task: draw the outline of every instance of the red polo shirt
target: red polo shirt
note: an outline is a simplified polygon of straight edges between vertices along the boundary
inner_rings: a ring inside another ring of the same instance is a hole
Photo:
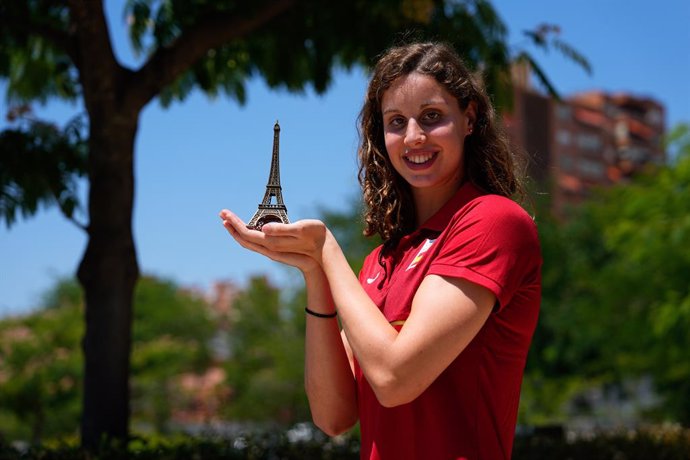
[[[532,219],[517,203],[505,197],[483,194],[471,184],[465,184],[440,210],[417,230],[403,238],[394,252],[384,259],[387,272],[378,264],[380,246],[367,257],[359,277],[363,287],[388,320],[399,330],[409,315],[414,295],[425,276],[429,274],[463,278],[489,289],[497,296],[497,305],[477,335],[440,376],[414,402],[387,409],[380,404],[358,365],[356,371],[362,444],[360,458],[391,460],[508,459],[511,455],[523,372],[528,350],[537,321],[541,290],[541,257],[536,228]]]

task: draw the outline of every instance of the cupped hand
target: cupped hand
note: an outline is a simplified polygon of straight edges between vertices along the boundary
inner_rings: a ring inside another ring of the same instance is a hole
[[[242,247],[266,256],[275,261],[296,267],[306,274],[320,267],[320,263],[314,256],[318,254],[320,261],[320,251],[317,250],[320,232],[325,234],[325,225],[318,221],[299,221],[293,224],[282,224],[270,223],[263,226],[261,231],[247,228],[245,223],[229,210],[222,210],[219,215],[223,221],[223,225],[230,234]],[[320,226],[323,230],[319,231]]]
[[[322,254],[324,244],[328,231],[324,223],[318,220],[312,219],[304,219],[291,224],[271,223],[265,224],[262,228],[267,245],[273,250],[282,251],[293,252],[306,255],[312,258],[321,264]]]

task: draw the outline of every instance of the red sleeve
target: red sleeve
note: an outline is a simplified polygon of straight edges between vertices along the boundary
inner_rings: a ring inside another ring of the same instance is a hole
[[[541,264],[541,257],[536,228],[533,220],[518,204],[507,198],[494,195],[487,195],[474,200],[457,212],[453,217],[442,235],[443,241],[438,254],[430,266],[428,274],[462,278],[487,288],[495,294],[501,308],[508,304],[519,287],[530,281],[530,276],[535,276]]]

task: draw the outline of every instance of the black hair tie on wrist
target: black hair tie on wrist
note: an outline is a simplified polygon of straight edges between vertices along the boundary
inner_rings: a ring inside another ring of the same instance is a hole
[[[307,307],[305,307],[305,312],[310,315],[320,318],[335,318],[337,315],[337,311],[329,314],[319,313],[311,310]]]

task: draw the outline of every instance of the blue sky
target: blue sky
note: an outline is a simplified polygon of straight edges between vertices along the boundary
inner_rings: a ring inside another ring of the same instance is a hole
[[[265,273],[278,284],[297,278],[298,273],[244,250],[234,243],[219,223],[217,212],[227,206],[248,221],[263,197],[270,161],[274,121],[281,121],[281,175],[283,194],[291,219],[318,217],[320,208],[344,209],[359,193],[356,177],[356,121],[367,80],[363,71],[339,72],[329,91],[321,97],[308,90],[302,96],[267,89],[260,79],[248,82],[248,103],[243,107],[225,98],[210,100],[199,93],[165,110],[154,101],[142,113],[136,145],[136,200],[133,226],[141,271],[170,279],[182,285],[207,289],[214,280],[231,280],[241,285],[251,276]],[[665,105],[667,126],[690,121],[690,3],[686,0],[661,0],[652,3],[635,0],[591,0],[560,2],[546,0],[502,1],[493,2],[510,31],[510,43],[516,46],[525,45],[520,32],[544,22],[560,25],[563,39],[573,45],[589,59],[594,71],[591,77],[560,55],[532,51],[563,95],[586,90],[624,91],[656,99]],[[74,275],[87,241],[83,232],[62,217],[56,209],[48,209],[9,228],[0,223],[0,316],[24,312],[40,305],[42,294],[59,278]],[[117,54],[124,64],[136,65],[125,39],[121,12],[124,0],[106,0]],[[80,108],[54,103],[35,109],[40,116],[63,123]],[[5,113],[4,99],[0,108]]]

